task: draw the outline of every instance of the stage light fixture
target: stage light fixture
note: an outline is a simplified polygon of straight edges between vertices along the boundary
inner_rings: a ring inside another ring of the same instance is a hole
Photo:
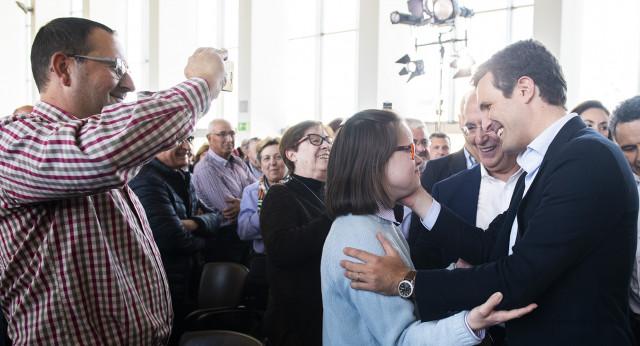
[[[436,25],[447,24],[451,24],[456,16],[467,18],[471,17],[475,14],[473,10],[465,7],[459,7],[457,0],[425,0],[424,12],[430,17],[429,21]]]
[[[408,77],[407,83],[413,78],[424,74],[424,64],[422,60],[418,60],[412,61],[408,55],[405,55],[395,62],[395,63],[406,65],[400,70],[399,75],[405,75],[410,74],[409,79]]]
[[[407,14],[398,12],[399,11],[395,11],[390,14],[390,19],[392,24],[402,24],[413,25],[417,26],[425,24],[424,18],[422,17],[415,16],[411,14]]]
[[[475,60],[468,54],[465,53],[461,54],[453,55],[454,59],[450,64],[450,67],[457,70],[453,77],[454,79],[459,78],[467,77],[471,76],[471,70],[473,65],[475,65]]]

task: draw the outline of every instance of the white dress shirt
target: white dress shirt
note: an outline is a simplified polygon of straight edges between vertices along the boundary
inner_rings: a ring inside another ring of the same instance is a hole
[[[492,177],[481,163],[481,180],[478,200],[476,220],[475,226],[486,230],[496,216],[507,210],[517,182],[524,170],[520,169],[511,176],[506,182],[502,180]]]
[[[525,190],[523,196],[524,197],[536,176],[545,154],[550,144],[565,124],[577,114],[573,113],[564,116],[555,122],[550,126],[531,142],[524,153],[518,156],[517,161],[524,171],[529,172],[525,178]],[[434,199],[432,205],[427,215],[422,222],[427,229],[431,230],[435,224],[439,215],[442,206]],[[517,216],[512,226],[509,248],[509,256],[512,252],[512,248],[515,243],[517,232]]]
[[[517,161],[520,166],[528,173],[525,179],[525,187],[523,197],[526,195],[533,181],[537,175],[539,168],[550,145],[553,140],[567,122],[578,114],[572,113],[564,116],[555,122],[545,130],[528,145],[526,151],[518,156]],[[518,220],[516,215],[511,230],[508,254],[512,255],[512,249],[515,243],[518,232]]]

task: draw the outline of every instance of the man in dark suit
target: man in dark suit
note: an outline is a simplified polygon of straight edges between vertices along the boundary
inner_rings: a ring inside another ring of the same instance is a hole
[[[472,167],[477,161],[477,151],[473,139],[465,138],[464,148],[456,152],[439,158],[436,158],[432,155],[425,168],[421,176],[421,184],[426,191],[431,193],[433,187],[436,183],[449,177],[459,172]],[[459,116],[460,129],[463,129],[467,116],[467,104],[470,96],[475,92],[471,91],[464,96],[461,102],[461,110]],[[430,136],[430,141],[433,139]]]
[[[519,153],[518,162],[527,173],[519,179],[508,210],[494,219],[486,232],[467,223],[419,189],[403,200],[418,214],[433,238],[440,246],[457,253],[474,267],[466,269],[419,271],[414,281],[406,278],[408,270],[385,240],[386,256],[378,257],[349,247],[344,252],[366,263],[342,262],[347,277],[353,280],[351,287],[393,295],[402,280],[410,281],[422,320],[438,319],[444,311],[468,309],[479,304],[495,291],[503,292],[503,299],[497,309],[509,309],[535,302],[539,307],[527,316],[506,323],[509,345],[631,345],[633,341],[628,318],[629,283],[636,250],[638,193],[632,172],[622,153],[616,145],[585,125],[576,114],[566,114],[566,84],[557,60],[539,42],[528,40],[515,43],[503,49],[478,68],[473,78],[483,119],[483,129],[500,134],[505,152]]]
[[[476,95],[472,93],[467,102],[466,112],[467,116],[462,128],[465,139],[472,142],[477,151],[479,163],[471,168],[460,172],[435,184],[432,193],[433,198],[450,209],[464,220],[485,230],[492,220],[507,209],[517,181],[522,172],[516,161],[517,154],[504,152],[499,136],[494,132],[485,132],[482,128],[482,114],[478,106]],[[416,257],[433,252],[440,254],[439,258],[440,262],[429,268],[422,268],[415,263],[417,269],[438,269],[448,267],[453,268],[459,257],[456,253],[442,252],[440,248],[432,246],[429,240],[429,232],[425,231],[418,217],[414,215],[417,219],[416,224],[423,228],[418,231],[418,241],[412,249]],[[435,255],[428,255],[431,259]]]

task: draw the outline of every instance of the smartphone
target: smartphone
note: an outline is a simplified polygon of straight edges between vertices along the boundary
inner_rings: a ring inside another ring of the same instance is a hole
[[[225,65],[227,74],[227,81],[223,88],[222,87],[222,91],[226,91],[229,92],[233,91],[234,68],[234,63],[231,61],[225,61]]]

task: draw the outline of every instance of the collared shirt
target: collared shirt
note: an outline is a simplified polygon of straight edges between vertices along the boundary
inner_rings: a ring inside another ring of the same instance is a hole
[[[483,229],[487,229],[489,225],[496,216],[507,210],[516,184],[523,171],[521,168],[511,176],[506,182],[491,176],[484,166],[480,163],[481,175],[481,180],[477,206],[476,222],[476,226]]]
[[[207,207],[220,212],[221,220],[221,227],[237,224],[237,221],[233,221],[223,217],[221,211],[231,205],[226,199],[233,198],[241,199],[244,188],[257,181],[243,161],[237,157],[233,155],[227,160],[219,156],[210,149],[207,153],[195,167],[192,179],[198,196]]]
[[[211,99],[206,80],[194,78],[171,89],[140,98],[137,102],[116,104],[104,107],[101,114],[79,119],[46,102],[36,102],[32,114],[8,116],[0,120],[0,267],[0,290],[2,306],[8,321],[9,335],[16,345],[52,344],[67,345],[127,344],[134,345],[154,345],[166,343],[171,329],[172,312],[167,281],[158,250],[140,202],[126,184],[138,171],[141,164],[149,161],[159,153],[174,146],[190,134],[199,115],[208,109]]]
[[[524,153],[520,154],[517,159],[518,164],[527,172],[525,179],[525,187],[523,197],[526,195],[533,181],[537,175],[539,168],[550,145],[553,140],[557,135],[565,124],[574,117],[579,115],[572,113],[564,116],[556,121],[546,129],[528,145]],[[516,216],[513,223],[510,235],[510,239],[508,252],[510,256],[518,234],[518,220]]]
[[[264,253],[264,242],[261,235],[258,208],[258,193],[260,182],[260,180],[244,188],[240,206],[240,211],[238,217],[238,228],[237,230],[240,240],[253,240],[253,248],[256,253]],[[265,187],[268,191],[269,186],[265,182]]]
[[[633,269],[632,274],[630,290],[630,299],[629,301],[631,310],[636,314],[640,314],[640,237],[637,233],[636,237],[638,241],[638,245],[636,252],[636,258]],[[634,174],[635,180],[637,184],[639,193],[640,195],[640,176]],[[638,230],[640,230],[640,216],[638,222]]]
[[[247,161],[247,165],[248,165],[250,171],[256,179],[261,179],[264,174],[263,172],[252,165],[250,161]]]
[[[577,115],[573,113],[564,116],[555,122],[544,131],[530,144],[525,152],[518,157],[517,161],[521,168],[529,174],[525,178],[525,195],[540,166],[548,148],[555,137],[565,124],[572,118]],[[422,222],[427,229],[431,230],[435,224],[441,210],[441,205],[434,199],[432,205]],[[515,243],[517,232],[517,217],[512,226],[511,236],[509,248],[509,254],[513,253],[511,249]]]
[[[477,163],[473,157],[470,153],[466,148],[467,147],[463,147],[463,152],[465,156],[467,170],[471,168]]]

